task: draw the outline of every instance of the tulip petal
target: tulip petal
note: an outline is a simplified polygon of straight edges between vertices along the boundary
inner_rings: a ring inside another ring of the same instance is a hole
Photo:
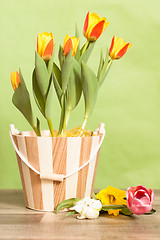
[[[63,52],[64,56],[66,56],[70,51],[70,49],[73,50],[73,46],[71,38],[70,38],[66,41]]]
[[[83,31],[84,35],[86,32],[88,27],[89,17],[89,13],[90,15],[89,11],[88,11],[85,21]]]
[[[64,39],[63,48],[63,50],[65,46],[68,39],[70,38],[68,34],[67,34]]]
[[[44,60],[48,60],[52,57],[54,44],[53,41],[53,39],[51,39],[46,47],[42,57]]]
[[[131,46],[131,45],[132,44],[128,43],[118,52],[117,57],[120,58],[124,55]]]
[[[110,54],[113,50],[113,49],[115,38],[115,34],[112,39],[112,40],[109,52]]]
[[[76,56],[74,55],[76,54],[79,43],[79,38],[73,37],[71,37],[73,47],[72,56]]]
[[[90,41],[92,38],[92,42],[93,41],[97,40],[100,36],[102,34],[103,30],[104,22],[106,21],[102,20],[104,21],[99,22],[92,30],[90,34]]]
[[[12,72],[11,75],[11,80],[12,86],[14,90],[14,91],[18,88],[20,81],[19,73],[16,71],[14,72]]]
[[[154,191],[151,189],[148,190],[151,202],[152,203],[153,203],[154,197]]]

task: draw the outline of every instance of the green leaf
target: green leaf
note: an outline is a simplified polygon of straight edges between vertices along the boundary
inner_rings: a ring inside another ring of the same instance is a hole
[[[61,45],[59,48],[59,53],[58,54],[61,70],[64,62],[64,60],[65,58],[63,54],[63,49]]]
[[[112,64],[113,60],[110,59],[108,62],[108,58],[106,58],[106,59],[103,66],[101,71],[100,74],[98,81],[99,88],[101,86],[105,79],[108,74],[109,71]]]
[[[102,205],[102,210],[104,211],[113,210],[117,210],[122,209],[127,207],[124,205],[116,205],[112,204],[114,205],[110,204],[112,205]]]
[[[39,87],[38,84],[36,76],[35,68],[32,75],[32,82],[33,94],[37,105],[44,117],[45,115],[45,104],[44,99],[41,92]]]
[[[156,210],[152,208],[152,210],[144,214],[144,215],[148,215],[152,214],[156,212]]]
[[[60,87],[62,87],[61,78],[61,72],[58,66],[54,63],[53,66],[53,71],[57,80]]]
[[[72,68],[68,84],[68,89],[67,87],[68,92],[67,97],[67,109],[71,110],[75,108],[79,102],[79,101],[81,97],[82,92],[81,75],[81,69],[79,65],[75,59],[73,59],[73,68]]]
[[[82,199],[74,198],[70,198],[72,199],[68,199],[60,203],[57,207],[56,213],[58,213],[61,209],[68,208],[75,206],[76,203]]]
[[[80,40],[79,43],[79,45],[76,52],[75,57],[75,58],[77,61],[80,57],[80,46],[79,48],[80,44]],[[75,26],[75,37],[78,38],[80,37],[79,32],[77,25],[76,23]]]
[[[73,59],[71,49],[70,51],[66,57],[63,64],[61,74],[61,80],[63,93],[65,93],[69,79],[72,67],[72,61]]]
[[[99,66],[97,76],[98,81],[99,81],[101,70],[102,72],[102,68],[104,64],[103,53],[102,49],[101,51],[100,59]]]
[[[37,117],[37,129],[39,136],[41,136],[40,127],[40,121]]]
[[[81,64],[82,62],[82,61],[86,63],[87,62],[92,51],[94,47],[95,43],[96,42],[90,42],[89,46],[82,56],[79,58],[78,63]]]
[[[48,72],[47,67],[44,60],[43,60],[37,52],[35,52],[35,66],[37,82],[42,95],[45,100],[46,95],[49,85],[49,80],[50,78]]]
[[[32,127],[34,127],[34,123],[32,109],[30,99],[29,93],[24,82],[23,76],[22,75],[20,70],[19,74],[20,78],[20,83],[18,87],[15,91],[13,95],[12,100],[13,103],[16,107],[24,116]]]
[[[88,118],[89,116],[92,112],[96,101],[98,89],[97,78],[93,71],[83,62],[82,63],[81,67],[82,83],[82,87],[84,96],[85,104],[85,118]]]
[[[62,106],[61,109],[61,117],[60,121],[58,134],[61,134],[63,128],[65,116],[66,110],[66,103],[65,94],[63,94],[61,98],[61,102]]]
[[[93,193],[92,196],[93,199],[98,200],[95,193]]]
[[[54,64],[53,71],[53,81],[56,92],[60,105],[62,105],[61,99],[62,97],[63,91],[62,91],[60,83],[61,79],[61,73],[57,65]]]
[[[52,103],[53,91],[53,87],[52,76],[51,76],[49,89],[47,95],[45,105],[45,116],[47,119],[50,118],[50,115]]]
[[[124,208],[119,212],[124,215],[129,216],[133,215],[134,214],[126,207],[127,208]]]
[[[49,59],[47,66],[49,77],[50,78],[53,70],[53,66],[54,56],[53,54],[50,60]]]
[[[71,211],[67,213],[66,216],[66,217],[70,216],[74,214],[78,214],[77,213],[76,211]]]

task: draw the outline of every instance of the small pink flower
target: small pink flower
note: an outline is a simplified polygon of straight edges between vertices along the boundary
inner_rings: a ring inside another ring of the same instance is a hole
[[[154,191],[151,189],[148,190],[143,186],[140,185],[136,187],[129,187],[126,192],[127,201],[127,205],[131,212],[137,215],[140,215],[148,212],[151,211],[152,207],[152,205],[154,197]]]

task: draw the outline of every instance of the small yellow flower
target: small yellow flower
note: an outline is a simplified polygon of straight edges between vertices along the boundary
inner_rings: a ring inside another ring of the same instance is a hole
[[[117,189],[118,188],[114,188],[110,186],[106,187],[108,188],[102,190],[96,195],[97,199],[99,199],[103,205],[109,205],[113,204],[118,205],[123,205],[123,204],[127,205],[127,201],[123,199],[126,197],[126,191]],[[112,215],[116,216],[118,215],[120,210],[108,210],[108,214],[114,214]]]

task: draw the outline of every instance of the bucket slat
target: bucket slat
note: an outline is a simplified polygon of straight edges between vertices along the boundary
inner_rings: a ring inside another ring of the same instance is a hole
[[[92,183],[91,193],[93,193],[95,180],[96,176],[97,169],[99,157],[100,152],[100,148],[97,154],[96,161],[96,162],[94,170],[93,178]],[[101,141],[103,134],[100,134],[99,137],[99,143]]]
[[[67,138],[52,138],[52,150],[53,168],[53,173],[60,174],[66,174],[66,168],[67,150]],[[64,182],[54,182],[53,186],[54,192],[54,208],[56,208],[59,203],[64,200],[65,200],[66,181],[67,180],[62,181]]]
[[[90,137],[85,137],[81,138],[81,149],[79,163],[79,167],[83,165],[83,164],[87,162],[90,157],[92,142],[92,138]],[[88,165],[86,166],[78,172],[78,176],[77,193],[77,198],[83,198],[85,194],[86,186],[87,177],[88,171],[89,166]]]
[[[86,185],[85,196],[91,196],[89,195],[93,192],[91,192],[93,179],[94,175],[94,171],[96,164],[97,156],[97,154],[89,164],[89,167],[88,172]],[[99,136],[94,136],[92,141],[91,152],[90,154],[92,154],[98,145],[99,143]]]
[[[38,145],[39,160],[40,166],[40,171],[43,175],[43,173],[47,173],[51,174],[53,173],[52,154],[52,138],[46,137],[48,138],[42,137],[37,139]],[[54,209],[54,198],[53,185],[53,181],[47,180],[42,179],[41,182],[42,186],[42,190],[43,208],[47,211],[53,211]]]
[[[28,198],[26,190],[26,185],[24,179],[22,168],[22,162],[20,158],[17,153],[16,153],[18,165],[21,179],[23,190],[25,201],[27,206],[28,204]],[[17,138],[14,134],[13,137],[13,138],[16,145],[19,150],[18,141],[17,143]]]
[[[26,148],[27,152],[28,162],[32,165],[39,171],[40,169],[39,158],[38,154],[38,150],[37,137],[32,137],[28,136],[27,138],[25,135]],[[34,172],[30,169],[29,168],[30,173],[32,186],[34,202],[35,209],[41,210],[45,209],[43,208],[42,191],[42,186],[40,177]]]
[[[31,179],[30,174],[30,170],[22,160],[21,163],[23,175],[24,180],[26,188],[26,193],[28,201],[28,206],[29,206],[34,209],[35,208],[34,203],[32,187]],[[23,155],[26,159],[27,160],[28,160],[27,156],[27,152],[26,147],[25,138],[17,138],[17,145],[19,150]]]
[[[75,171],[79,168],[79,164],[81,145],[81,138],[79,137],[75,138],[69,137],[67,140],[67,155],[66,170],[66,174],[68,174]],[[66,179],[66,193],[65,198],[67,199],[72,198],[76,198],[77,190],[78,176],[78,172],[77,172],[71,176],[70,177]]]

